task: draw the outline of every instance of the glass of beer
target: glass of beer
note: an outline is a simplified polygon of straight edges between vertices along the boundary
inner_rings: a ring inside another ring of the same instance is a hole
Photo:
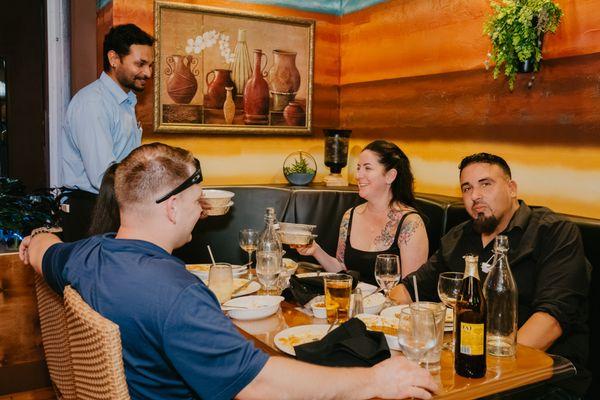
[[[327,319],[329,323],[333,323],[337,320],[340,323],[347,321],[349,316],[350,301],[350,297],[352,286],[352,277],[345,274],[334,274],[324,276],[325,298],[325,303],[327,314]]]
[[[231,265],[227,263],[216,263],[210,267],[208,287],[212,290],[221,304],[231,299],[233,288],[233,275]]]

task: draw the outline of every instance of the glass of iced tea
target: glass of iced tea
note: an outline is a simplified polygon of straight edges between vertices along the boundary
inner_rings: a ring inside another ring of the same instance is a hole
[[[325,299],[325,303],[327,314],[327,319],[330,324],[337,320],[340,323],[347,321],[349,317],[350,299],[352,284],[352,278],[350,275],[342,274],[334,274],[324,276]]]
[[[233,277],[231,265],[227,263],[216,263],[210,267],[209,274],[209,281],[208,286],[214,293],[221,304],[231,299],[233,288]]]

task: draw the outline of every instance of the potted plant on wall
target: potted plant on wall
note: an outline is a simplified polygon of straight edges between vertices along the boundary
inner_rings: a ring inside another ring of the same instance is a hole
[[[490,38],[492,43],[492,49],[488,56],[494,65],[493,75],[495,80],[503,68],[511,91],[513,90],[517,72],[533,72],[538,70],[542,56],[542,49],[543,37],[546,32],[554,33],[559,25],[562,14],[561,8],[552,0],[503,0],[499,2],[492,0],[491,5],[493,12],[485,24],[484,31]],[[486,69],[488,65],[489,60],[486,60]]]

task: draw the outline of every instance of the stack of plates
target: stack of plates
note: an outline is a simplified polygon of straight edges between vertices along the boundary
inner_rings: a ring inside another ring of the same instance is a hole
[[[209,271],[212,264],[187,264],[186,269],[204,281],[208,280]],[[247,273],[247,265],[231,265],[234,278],[243,275]]]

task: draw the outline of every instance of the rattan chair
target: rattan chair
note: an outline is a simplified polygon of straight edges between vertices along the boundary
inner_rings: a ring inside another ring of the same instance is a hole
[[[49,287],[41,276],[35,274],[34,280],[41,331],[43,347],[49,372],[57,398],[60,400],[71,400],[76,399],[69,344],[66,313],[62,297],[57,294]]]
[[[122,358],[122,350],[120,333],[117,325],[102,316],[85,303],[78,293],[68,285],[64,291],[64,299],[67,317],[69,336],[69,341],[77,399],[86,400],[102,400],[109,399],[113,400],[130,399],[126,382]]]

